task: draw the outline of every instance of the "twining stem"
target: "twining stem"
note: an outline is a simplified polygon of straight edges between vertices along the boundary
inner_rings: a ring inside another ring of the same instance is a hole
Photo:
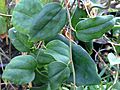
[[[112,88],[117,82],[119,74],[119,72],[117,70],[115,77],[113,84],[107,89],[109,90],[113,89]],[[116,66],[119,67],[119,65]]]
[[[86,11],[89,17],[91,17],[91,16],[88,9],[86,3],[88,2],[81,0],[84,5]]]
[[[77,0],[74,0],[70,8],[70,12],[71,11],[76,1]]]
[[[3,56],[10,61],[10,59],[5,53],[2,49],[1,47],[0,50],[1,51],[0,54],[1,55]]]
[[[90,11],[94,8],[107,9],[109,8],[112,0],[108,0],[107,5],[105,7],[101,6],[95,6],[91,7]]]
[[[0,13],[0,16],[7,17],[12,17],[12,15],[8,15],[6,14]]]
[[[72,66],[73,78],[74,90],[76,90],[76,84],[75,71],[74,65],[72,57],[72,43],[71,39],[72,35],[71,37],[71,31],[73,28],[71,22],[70,14],[67,3],[66,4],[66,0],[65,3],[67,11],[68,20],[70,28],[69,30],[70,36],[69,42],[70,52],[70,61]],[[69,1],[68,2],[69,4]]]

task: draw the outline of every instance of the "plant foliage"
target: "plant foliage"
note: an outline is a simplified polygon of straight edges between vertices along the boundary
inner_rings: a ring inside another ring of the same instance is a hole
[[[78,90],[80,90],[81,86],[92,85],[96,85],[100,84],[101,79],[98,74],[97,67],[94,61],[90,55],[92,53],[93,41],[95,39],[101,38],[104,34],[112,29],[116,24],[116,18],[112,15],[103,15],[89,16],[85,9],[79,7],[79,4],[74,7],[71,7],[75,10],[70,9],[71,11],[69,12],[69,5],[63,2],[61,3],[43,0],[20,0],[15,7],[13,11],[11,20],[13,27],[9,29],[8,34],[9,38],[16,49],[22,52],[28,53],[24,55],[17,56],[11,59],[10,63],[6,66],[2,76],[3,80],[11,82],[15,84],[21,85],[31,83],[31,82],[35,85],[39,85],[39,90],[60,90],[70,85],[71,89],[75,83],[74,87]],[[1,26],[0,34],[6,32],[5,24],[6,26],[5,18],[0,17],[0,28]],[[77,42],[82,41],[86,46],[87,51]],[[113,66],[111,59],[111,54],[109,54],[108,59]],[[96,0],[92,0],[91,3],[97,2]],[[115,60],[115,64],[119,64],[117,60]],[[117,59],[114,55],[113,58]],[[34,87],[30,89],[34,90]],[[3,14],[3,7],[2,9],[1,8]]]

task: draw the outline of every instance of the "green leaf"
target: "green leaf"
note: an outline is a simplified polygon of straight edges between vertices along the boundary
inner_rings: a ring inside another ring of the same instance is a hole
[[[40,49],[36,51],[36,53],[35,51],[33,55],[37,61],[38,65],[38,67],[41,67],[45,65],[50,63],[51,62],[52,62],[56,60],[50,55],[44,52],[46,51],[42,49]]]
[[[86,11],[82,9],[77,6],[71,20],[72,24],[72,25],[75,29],[76,24],[83,18],[86,18],[87,16],[87,15]]]
[[[50,81],[50,86],[52,90],[56,90],[61,86],[62,82],[66,80],[66,78],[67,80],[70,75],[70,71],[69,67],[65,64],[64,63],[55,61],[55,62],[50,63],[48,66],[48,74]]]
[[[42,87],[33,87],[29,89],[31,90],[51,90],[50,85],[48,84],[44,85],[40,86]]]
[[[61,9],[63,8],[57,3],[52,3],[45,5],[41,12],[40,13],[36,21],[34,27],[33,25],[33,30],[35,31],[30,32],[31,39],[34,41],[43,40],[53,37],[59,33],[64,26],[66,21],[66,11],[65,9]]]
[[[84,90],[84,87],[80,86],[75,89],[77,90]]]
[[[92,85],[88,87],[88,90],[103,90],[105,89],[102,89],[102,84],[101,86],[101,87],[100,87],[96,85]]]
[[[32,31],[33,27],[32,29],[34,22],[35,24],[35,18],[37,18],[42,8],[42,4],[41,4],[40,0],[20,0],[20,2],[15,6],[12,16],[12,22],[16,29],[17,30],[22,33],[25,34],[26,34],[31,31]]]
[[[8,33],[9,33],[9,37],[12,43],[16,49],[22,52],[29,52],[32,47],[33,47],[33,43],[29,41],[31,40],[28,39],[28,36],[23,34],[19,32],[14,28],[11,28]]]
[[[0,13],[4,13],[4,15],[7,11],[7,7],[6,9],[7,4],[6,6],[6,1],[4,0],[0,0]]]
[[[99,3],[99,0],[91,0],[93,3]],[[101,0],[102,1],[102,0]],[[104,1],[104,0],[103,0]]]
[[[55,59],[56,60],[61,62],[66,63],[70,62],[70,57],[69,59],[70,56],[69,51],[69,47],[63,42],[59,40],[54,40],[50,42],[46,45],[46,49],[45,53],[47,53],[54,57]]]
[[[85,42],[85,48],[89,54],[92,54],[93,46],[93,42],[91,41],[89,42]]]
[[[97,73],[97,68],[95,63],[89,54],[80,46],[73,43],[72,44],[73,60],[75,68],[76,78],[76,83],[78,86],[81,85],[86,85],[99,84],[100,82],[100,78]],[[48,41],[55,40],[60,40],[64,42],[65,44],[69,45],[69,40],[62,35],[57,35],[57,36],[50,40]],[[71,80],[73,83],[73,79],[71,74],[70,80],[69,78],[68,82],[71,83]]]
[[[78,86],[80,85],[84,85],[99,84],[100,83],[100,79],[97,73],[97,68],[95,63],[88,53],[84,50],[81,46],[73,44],[73,48],[72,46],[73,50],[73,60],[75,68],[76,78],[76,83]],[[70,81],[72,81],[72,77],[73,77],[71,74]]]
[[[12,59],[11,61],[6,67],[3,73],[2,78],[5,80],[13,82],[16,84],[25,84],[30,82],[34,80],[35,74],[35,72],[34,71],[37,65],[37,64],[34,57],[30,55],[20,55],[22,56],[18,56]]]
[[[120,88],[120,82],[118,80],[115,85],[114,84],[112,90],[119,90]]]
[[[0,34],[4,34],[7,30],[7,28],[6,25],[7,27],[6,23],[6,19],[4,17],[0,16]]]
[[[120,58],[116,56],[112,53],[109,53],[108,55],[108,59],[110,63],[110,65],[113,65],[120,64]]]
[[[38,86],[42,84],[46,84],[48,81],[48,73],[44,68],[38,69],[38,67],[35,71],[35,79],[33,80],[33,84]]]
[[[117,46],[116,44],[115,48],[118,54],[120,54],[120,46]],[[117,43],[120,43],[119,39],[116,39],[118,40]],[[117,35],[119,32],[116,32]],[[119,36],[117,37],[119,38]]]
[[[92,41],[88,42],[85,42],[78,40],[79,43],[77,44],[83,47],[89,54],[92,54],[93,50],[92,52],[93,46],[93,42]]]
[[[57,3],[50,3],[44,6],[42,10],[41,2],[40,4],[39,0],[35,0],[29,1],[31,0],[25,1],[27,0],[21,0],[20,3],[18,3],[13,12],[13,15],[12,20],[13,24],[18,31],[29,35],[32,41],[36,42],[37,41],[47,39],[51,37],[53,37],[58,33],[59,33],[64,26],[66,21],[66,10],[61,8],[63,7]]]
[[[52,2],[54,0],[39,0],[44,4],[46,4]]]
[[[46,86],[37,87],[33,87],[29,89],[31,90],[49,90],[47,88],[47,84]]]
[[[100,38],[103,34],[111,29],[112,29],[113,25],[114,27],[115,22],[113,18],[115,18],[111,15],[106,15],[108,16],[98,16],[94,18],[89,18],[85,20],[80,21],[76,26],[76,35],[79,40],[86,42],[88,42],[94,39]]]

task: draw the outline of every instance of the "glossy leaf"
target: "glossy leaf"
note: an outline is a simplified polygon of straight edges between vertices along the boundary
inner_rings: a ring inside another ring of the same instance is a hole
[[[115,22],[113,18],[115,18],[111,15],[106,15],[108,16],[98,16],[94,18],[89,18],[85,20],[80,21],[76,26],[76,35],[79,40],[86,42],[88,42],[94,39],[100,38],[103,34],[111,29],[112,29],[113,25],[114,27]]]
[[[32,41],[36,42],[36,41],[48,39],[48,38],[53,37],[58,33],[59,33],[64,26],[66,21],[66,10],[61,8],[63,7],[57,3],[50,3],[44,6],[42,10],[42,8],[40,2],[37,2],[40,0],[35,0],[31,1],[21,0],[21,2],[16,6],[14,11],[13,14],[12,22],[16,29],[25,34],[28,34],[30,37]],[[25,6],[28,5],[30,6]],[[24,3],[25,2],[27,3]],[[34,8],[31,8],[32,7]],[[32,12],[33,11],[35,12]]]
[[[70,61],[69,57],[70,57],[69,51],[69,47],[63,42],[59,40],[54,40],[50,42],[46,45],[46,49],[45,53],[47,53],[54,57],[55,59],[56,60],[64,63],[68,63]]]
[[[88,42],[85,42],[78,40],[79,43],[77,44],[83,47],[89,54],[92,54],[93,44],[93,42],[92,41]]]
[[[22,52],[29,52],[33,45],[32,41],[31,43],[30,40],[29,41],[28,36],[23,34],[19,32],[14,28],[11,28],[8,33],[9,33],[9,37],[12,43],[16,49]]]
[[[54,62],[53,62],[48,65],[48,73],[50,84],[51,89],[53,90],[57,90],[62,84],[62,82],[66,80],[70,75],[70,70],[68,66],[67,68],[67,65],[61,62],[56,62],[58,61]]]
[[[37,85],[38,86],[42,84],[46,84],[48,81],[48,75],[47,71],[43,68],[42,67],[39,71],[38,67],[35,71],[35,79],[33,80],[33,84]]]
[[[30,32],[30,36],[33,41],[43,40],[53,37],[59,33],[64,26],[66,21],[66,11],[65,9],[61,9],[63,8],[57,3],[52,3],[45,5],[44,8],[43,8],[35,22],[35,26],[34,24],[33,29],[35,31]]]
[[[76,83],[78,86],[81,85],[86,85],[99,84],[100,82],[100,78],[97,73],[97,68],[95,63],[89,54],[80,46],[73,43],[72,44],[73,59],[74,63],[76,76]],[[51,39],[48,41],[54,40],[60,40],[67,44],[68,46],[69,44],[69,40],[62,35],[58,35],[52,39]],[[68,81],[69,84],[72,80],[73,80],[72,75],[71,73],[71,76]]]
[[[109,53],[108,55],[108,59],[110,63],[110,65],[113,65],[120,64],[120,58],[116,56],[112,53]]]
[[[40,0],[20,0],[18,4],[15,6],[12,16],[12,22],[16,29],[17,30],[22,33],[25,34],[26,34],[32,30],[33,24],[36,17],[37,19],[37,17],[40,12],[42,8],[42,4],[41,4]]]
[[[3,73],[2,78],[5,80],[13,82],[16,84],[25,84],[31,82],[33,79],[34,81],[35,73],[34,71],[37,65],[37,64],[34,57],[29,55],[20,55],[22,56],[18,56],[12,59],[11,61],[6,67]]]
[[[4,17],[0,16],[0,34],[2,34],[6,33],[7,29],[6,24],[6,19]]]
[[[50,85],[48,84],[44,84],[46,85],[42,85],[41,87],[33,87],[29,89],[31,90],[51,90]]]
[[[40,49],[35,52],[33,53],[35,54],[33,54],[36,60],[37,60],[38,66],[39,67],[41,67],[45,65],[50,63],[51,62],[55,61],[55,59],[50,55],[44,52],[46,51],[42,49]]]
[[[100,79],[97,73],[97,68],[95,63],[88,53],[84,50],[81,46],[73,44],[73,48],[72,46],[73,50],[73,59],[75,68],[76,76],[76,83],[78,86],[80,85],[84,85],[99,84],[100,83]],[[72,77],[73,77],[71,74],[70,81],[72,81]]]
[[[120,88],[120,82],[118,80],[113,86],[112,90],[119,90]]]
[[[78,22],[82,20],[82,18],[86,18],[87,16],[87,15],[86,11],[82,9],[77,6],[75,10],[71,20],[72,24],[72,25],[75,29],[75,25],[76,26]]]
[[[115,48],[118,54],[120,54],[120,46],[117,46],[116,44]],[[118,40],[117,42],[120,43],[119,39]],[[118,32],[117,32],[118,33]],[[119,38],[119,37],[118,38]]]

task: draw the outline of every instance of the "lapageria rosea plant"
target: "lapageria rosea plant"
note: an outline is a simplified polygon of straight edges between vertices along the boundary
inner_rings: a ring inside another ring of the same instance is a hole
[[[27,54],[14,57],[6,67],[4,71],[2,76],[3,80],[11,82],[20,85],[31,83],[32,83],[39,86],[39,90],[61,90],[62,87],[67,87],[68,85],[73,86],[76,88],[83,85],[91,85],[100,84],[100,78],[97,72],[97,68],[95,62],[87,51],[79,45],[77,43],[78,40],[88,43],[92,42],[93,39],[96,39],[102,37],[102,35],[114,27],[115,23],[115,18],[111,15],[102,16],[88,17],[88,16],[85,10],[79,8],[78,6],[74,7],[75,10],[71,11],[69,11],[69,8],[66,3],[51,2],[51,3],[44,4],[38,0],[20,0],[20,2],[14,8],[11,21],[12,21],[13,27],[8,31],[9,37],[11,41],[15,48],[21,52],[27,52]],[[62,33],[64,28],[65,31],[66,29],[65,34]],[[71,37],[73,37],[76,39],[71,39]],[[89,49],[89,45],[87,45],[88,47]]]

